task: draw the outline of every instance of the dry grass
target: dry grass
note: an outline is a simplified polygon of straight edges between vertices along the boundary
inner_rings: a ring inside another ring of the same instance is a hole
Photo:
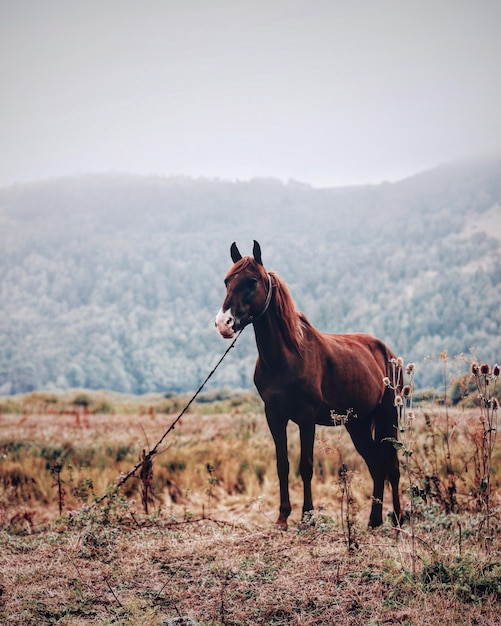
[[[252,405],[232,403],[218,406],[200,406],[184,418],[154,461],[151,508],[147,516],[142,509],[139,479],[132,479],[97,506],[92,495],[101,495],[140,458],[141,452],[157,441],[175,417],[148,411],[125,415],[17,413],[0,415],[3,455],[0,465],[0,520],[2,549],[0,553],[0,616],[3,624],[89,624],[158,625],[169,616],[190,615],[203,625],[264,625],[498,624],[501,595],[501,541],[497,509],[493,521],[497,532],[489,555],[483,548],[484,517],[476,508],[473,471],[465,472],[465,462],[473,463],[475,412],[453,414],[456,426],[450,440],[457,477],[459,510],[447,514],[437,498],[422,502],[417,510],[416,526],[418,566],[415,576],[411,572],[410,543],[404,528],[398,532],[388,524],[376,531],[367,532],[371,487],[366,470],[343,429],[318,429],[316,449],[314,492],[317,512],[312,520],[300,524],[301,482],[295,472],[290,476],[294,509],[288,533],[272,527],[279,507],[273,445],[261,412]],[[347,463],[352,481],[354,530],[357,548],[348,551],[338,472],[341,463]],[[420,412],[420,439],[440,465],[440,410],[432,407],[430,427]],[[54,464],[60,462],[64,494],[63,515],[59,516]],[[291,425],[291,462],[295,468],[298,456],[297,430]],[[421,466],[431,462],[420,447],[415,454]],[[497,448],[492,467],[500,468]],[[493,480],[495,499],[499,498],[499,485]]]
[[[441,566],[430,567],[426,575],[414,579],[405,568],[404,544],[389,528],[375,532],[359,531],[359,549],[353,552],[346,551],[343,535],[335,525],[319,518],[316,525],[283,533],[266,524],[258,526],[224,524],[210,520],[172,525],[164,521],[149,521],[140,526],[125,517],[108,524],[89,515],[70,524],[59,523],[44,533],[23,537],[4,534],[1,560],[4,611],[2,616],[5,624],[159,624],[166,616],[190,615],[203,624],[295,624],[299,625],[342,624],[497,624],[499,616],[499,564],[494,568],[491,562],[455,559],[450,549],[451,532],[443,533],[448,545],[439,547],[437,533],[425,535],[439,549]],[[426,548],[423,558],[431,559]]]
[[[99,496],[118,480],[120,472],[127,472],[140,458],[142,451],[158,440],[176,416],[153,414],[141,415],[87,415],[76,420],[74,415],[1,415],[2,446],[6,453],[1,465],[4,493],[10,504],[30,505],[35,514],[35,523],[42,523],[52,518],[57,506],[57,489],[54,483],[53,468],[58,461],[64,465],[60,476],[64,482],[66,510],[78,508],[82,503],[82,492],[77,487],[88,480],[92,483],[94,495]],[[184,514],[188,509],[198,514],[212,502],[230,522],[247,512],[255,499],[269,503],[270,517],[276,517],[278,488],[276,476],[273,444],[262,413],[243,413],[237,408],[222,414],[187,414],[166,442],[164,448],[154,459],[154,487],[157,505],[170,514]],[[348,461],[352,469],[366,472],[363,463],[354,451],[346,431],[337,428],[318,430],[316,452],[317,504],[337,497],[335,484],[333,491],[332,476],[336,477],[341,458]],[[290,424],[291,464],[296,467],[299,456],[297,428]],[[140,501],[140,481],[132,478],[125,486],[125,496]],[[214,468],[215,483],[210,499],[207,494],[209,486],[208,465]],[[370,485],[366,484],[361,493],[361,506],[370,504]],[[291,477],[291,488],[300,492],[301,478],[294,473]],[[262,514],[255,514],[255,520],[262,521]]]

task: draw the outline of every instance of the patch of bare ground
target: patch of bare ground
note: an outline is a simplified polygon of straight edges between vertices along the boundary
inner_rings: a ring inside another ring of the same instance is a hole
[[[331,519],[318,513],[309,523],[292,527],[286,533],[268,525],[233,524],[210,519],[171,521],[142,516],[110,507],[91,507],[55,522],[41,532],[25,536],[1,533],[1,620],[5,625],[52,624],[79,626],[90,624],[157,625],[169,617],[188,615],[204,625],[353,625],[399,624],[440,625],[498,624],[501,593],[499,546],[488,558],[459,556],[457,545],[451,550],[450,531],[441,538],[437,529],[423,541],[419,574],[410,574],[406,539],[388,525],[374,533],[357,528],[357,549],[348,550],[343,530]],[[429,550],[427,543],[434,546],[435,553]]]

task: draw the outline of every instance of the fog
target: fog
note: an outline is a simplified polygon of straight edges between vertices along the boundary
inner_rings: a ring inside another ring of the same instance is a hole
[[[467,156],[501,153],[501,72],[500,3],[496,0],[478,1],[450,0],[415,3],[387,0],[351,3],[331,0],[237,2],[233,0],[205,1],[115,0],[69,3],[62,0],[20,0],[0,4],[0,79],[3,87],[0,105],[0,185],[81,173],[118,171],[130,173],[237,179],[269,176],[328,186],[396,180],[443,162]]]

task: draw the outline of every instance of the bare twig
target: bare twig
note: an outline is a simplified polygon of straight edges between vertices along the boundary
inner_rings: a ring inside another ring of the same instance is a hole
[[[109,578],[105,578],[105,581],[108,587],[114,598],[120,607],[121,608],[123,609],[124,608],[122,604],[114,591],[108,579]]]

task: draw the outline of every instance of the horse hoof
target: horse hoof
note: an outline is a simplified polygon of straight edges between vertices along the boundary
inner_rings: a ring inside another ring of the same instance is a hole
[[[287,521],[286,521],[279,519],[275,522],[274,527],[279,530],[286,531],[288,530],[288,526]]]
[[[313,527],[316,526],[316,521],[314,515],[314,511],[312,510],[308,510],[303,513],[300,525],[298,526],[302,529],[305,529],[309,527]]]

